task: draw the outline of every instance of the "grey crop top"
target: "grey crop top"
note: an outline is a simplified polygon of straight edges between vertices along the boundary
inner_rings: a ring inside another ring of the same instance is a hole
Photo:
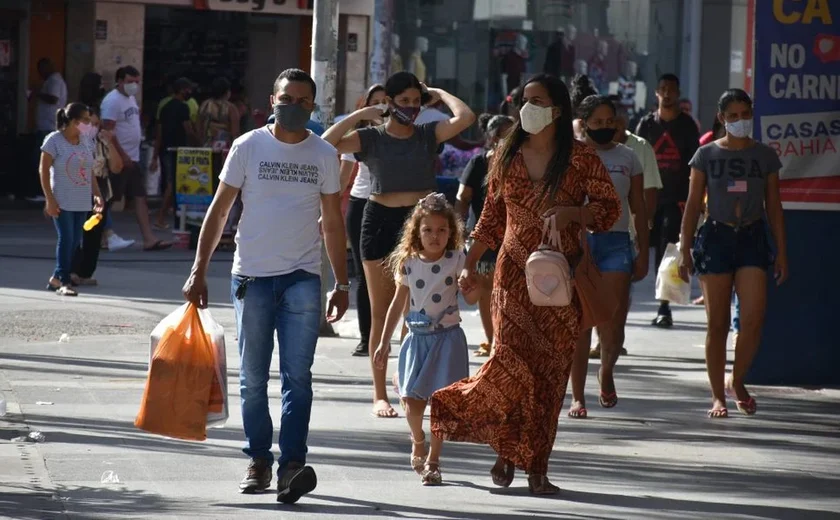
[[[406,139],[395,138],[387,133],[384,125],[359,129],[358,133],[361,144],[361,151],[355,154],[356,159],[366,164],[371,172],[371,194],[435,190],[437,186],[435,171],[435,161],[438,151],[438,146],[435,134],[436,122],[416,125],[414,134]]]
[[[768,175],[778,173],[783,165],[774,149],[758,141],[752,147],[741,150],[731,150],[725,149],[712,142],[698,149],[688,165],[706,174],[708,199],[707,204],[709,219],[732,224],[757,220],[764,215],[765,189]],[[735,209],[740,200],[741,216],[739,221]]]

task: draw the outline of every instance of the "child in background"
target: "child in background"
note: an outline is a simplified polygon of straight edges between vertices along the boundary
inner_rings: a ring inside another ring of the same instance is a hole
[[[458,277],[465,263],[463,230],[461,219],[442,193],[433,193],[421,200],[405,223],[399,244],[389,258],[390,266],[396,275],[398,287],[387,314],[385,327],[381,342],[375,353],[374,362],[380,370],[387,365],[390,348],[390,341],[408,301],[411,305],[405,319],[409,332],[404,341],[399,355],[398,384],[412,438],[411,468],[422,476],[423,485],[433,486],[442,484],[439,460],[443,440],[433,436],[427,453],[423,425],[423,419],[428,400],[434,392],[469,376],[468,348],[465,335],[461,327],[458,306]],[[477,301],[478,291],[463,294],[469,305]]]

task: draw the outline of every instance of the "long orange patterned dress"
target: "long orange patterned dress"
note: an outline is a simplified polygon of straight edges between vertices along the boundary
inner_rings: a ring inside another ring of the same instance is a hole
[[[451,385],[434,393],[431,399],[431,426],[433,434],[446,440],[488,444],[501,456],[530,474],[547,474],[548,461],[554,444],[559,414],[565,394],[579,328],[581,309],[577,296],[568,307],[536,307],[529,300],[524,269],[528,257],[541,243],[542,223],[541,214],[549,205],[539,204],[543,184],[530,181],[521,151],[511,165],[512,170],[501,186],[491,177],[485,205],[473,234],[474,238],[499,251],[496,267],[492,300],[495,352],[474,376]],[[556,199],[557,205],[582,206],[588,196],[587,206],[594,218],[594,231],[607,231],[621,215],[621,204],[608,173],[596,153],[584,144],[575,142],[570,164]],[[580,225],[570,224],[561,234],[561,250],[567,257],[576,258],[581,254],[579,240]]]

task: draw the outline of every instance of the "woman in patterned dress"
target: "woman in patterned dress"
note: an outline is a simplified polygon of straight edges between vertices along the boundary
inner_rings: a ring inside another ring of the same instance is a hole
[[[476,263],[488,248],[499,250],[492,301],[495,352],[475,375],[432,394],[432,433],[445,440],[489,444],[499,456],[491,472],[495,484],[506,487],[512,482],[515,466],[528,473],[529,490],[534,494],[554,494],[560,490],[547,480],[548,462],[556,435],[557,422],[565,393],[580,324],[581,308],[577,298],[567,307],[539,307],[532,305],[526,288],[525,269],[526,258],[540,246],[544,217],[553,215],[561,234],[561,250],[573,263],[580,257],[581,225],[598,232],[608,230],[621,215],[621,203],[603,163],[592,149],[574,139],[570,98],[565,85],[556,77],[542,74],[531,79],[522,90],[520,119],[492,162],[486,203],[472,237],[476,240],[469,252],[460,284],[466,289],[473,288]]]

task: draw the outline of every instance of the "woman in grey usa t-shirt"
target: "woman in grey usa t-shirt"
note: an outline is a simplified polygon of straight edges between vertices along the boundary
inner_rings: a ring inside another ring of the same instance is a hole
[[[594,148],[608,171],[621,203],[621,215],[611,229],[605,232],[587,234],[592,256],[606,282],[618,296],[619,306],[611,320],[597,326],[600,347],[597,351],[601,360],[599,375],[599,404],[606,408],[614,407],[618,401],[613,373],[620,352],[624,344],[624,333],[629,305],[630,282],[644,279],[648,272],[649,250],[649,232],[645,208],[643,168],[634,151],[624,145],[614,142],[617,130],[615,106],[607,96],[590,95],[579,104],[576,115],[580,118],[585,143]],[[585,418],[588,414],[585,404],[584,389],[587,374],[592,332],[591,328],[581,331],[576,347],[571,374],[573,398],[568,415],[572,418]],[[635,231],[639,253],[637,256],[630,232],[631,225]]]
[[[738,410],[749,416],[756,412],[756,403],[745,387],[744,380],[759,346],[766,304],[766,280],[768,268],[772,265],[777,285],[783,283],[788,274],[786,243],[779,185],[779,172],[782,166],[775,149],[752,139],[753,116],[752,99],[742,89],[729,89],[720,97],[717,117],[725,125],[725,136],[700,148],[690,162],[691,170],[690,190],[682,224],[681,243],[682,264],[680,270],[681,277],[687,282],[692,271],[699,275],[705,301],[708,321],[706,347],[707,370],[712,392],[713,406],[707,413],[710,418],[728,418],[725,393],[727,388],[735,393]],[[740,302],[741,326],[735,345],[735,360],[731,376],[725,382],[726,348],[733,288]],[[707,191],[707,217],[691,246],[704,196]],[[769,242],[766,231],[768,223],[775,243],[775,250]]]
[[[399,240],[404,222],[419,200],[435,190],[437,186],[434,166],[440,144],[457,136],[475,121],[475,115],[464,102],[441,89],[427,88],[410,72],[399,72],[388,78],[385,87],[388,120],[384,125],[355,129],[359,122],[381,118],[386,114],[381,106],[369,106],[354,112],[326,131],[321,137],[333,145],[343,154],[351,153],[369,168],[371,184],[370,198],[365,206],[361,227],[360,248],[371,307],[371,328],[368,340],[370,345],[379,345],[388,308],[395,294],[394,275],[388,271],[385,260],[394,250]],[[382,418],[398,417],[387,397],[385,369],[378,368],[371,363],[374,378],[373,415]],[[451,118],[434,123],[414,124],[423,106],[433,104],[441,100],[453,114]]]
[[[58,110],[56,116],[56,131],[48,135],[43,142],[39,169],[41,185],[46,199],[45,213],[51,217],[57,232],[56,265],[54,272],[47,285],[47,289],[66,296],[78,296],[72,287],[71,270],[74,253],[81,243],[84,223],[90,210],[102,212],[103,203],[98,184],[93,181],[94,151],[93,130],[87,105],[76,102]]]

